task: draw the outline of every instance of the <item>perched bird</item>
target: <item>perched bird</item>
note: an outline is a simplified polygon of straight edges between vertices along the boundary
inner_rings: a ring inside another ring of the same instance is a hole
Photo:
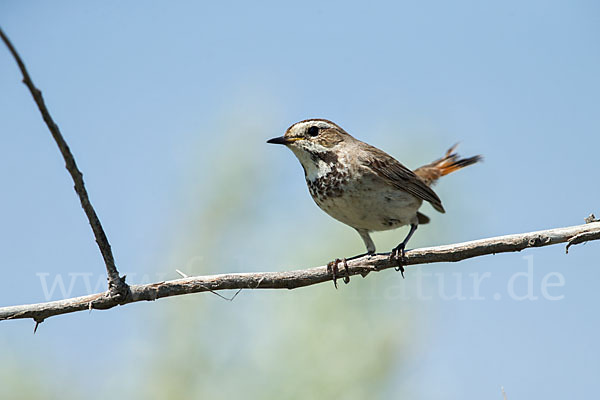
[[[429,218],[418,211],[424,201],[429,202],[438,212],[445,213],[440,199],[430,186],[442,176],[482,160],[480,156],[461,159],[454,151],[455,145],[441,158],[412,171],[383,151],[354,138],[335,123],[324,119],[307,119],[290,126],[283,136],[271,139],[267,143],[286,145],[294,154],[302,165],[310,194],[318,206],[332,217],[356,230],[364,242],[368,254],[375,254],[376,248],[369,232],[393,229],[410,224],[410,231],[404,240],[392,250],[391,258],[399,261],[398,270],[404,271],[402,264],[406,245],[419,225],[429,223]]]

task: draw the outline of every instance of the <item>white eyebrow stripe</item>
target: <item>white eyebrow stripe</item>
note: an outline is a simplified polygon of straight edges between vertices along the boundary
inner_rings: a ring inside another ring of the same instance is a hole
[[[311,126],[315,126],[319,128],[333,128],[333,125],[328,123],[324,121],[314,120],[310,120],[312,121],[307,121],[300,123],[302,124],[297,127],[303,130]]]

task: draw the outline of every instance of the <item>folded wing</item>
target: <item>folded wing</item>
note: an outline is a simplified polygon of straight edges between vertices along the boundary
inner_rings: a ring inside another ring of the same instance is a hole
[[[386,181],[391,185],[431,204],[439,212],[444,213],[445,211],[439,198],[435,192],[418,176],[395,159],[386,153],[374,147],[366,145],[370,148],[359,156],[361,164]]]

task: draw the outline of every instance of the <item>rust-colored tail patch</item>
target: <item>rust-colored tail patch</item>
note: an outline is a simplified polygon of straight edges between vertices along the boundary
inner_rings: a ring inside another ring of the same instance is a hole
[[[441,177],[460,169],[478,162],[482,160],[482,156],[478,155],[467,158],[461,158],[458,154],[454,152],[458,144],[454,144],[446,153],[445,156],[426,165],[421,167],[414,171],[417,176],[418,176],[429,185],[433,184]]]

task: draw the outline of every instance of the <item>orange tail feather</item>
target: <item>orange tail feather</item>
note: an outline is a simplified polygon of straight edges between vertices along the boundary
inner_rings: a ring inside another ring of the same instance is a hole
[[[478,155],[467,158],[461,158],[458,154],[454,152],[458,144],[454,144],[446,153],[445,156],[428,164],[421,167],[414,171],[417,176],[418,176],[429,185],[433,184],[441,177],[460,169],[478,162],[482,160],[482,156]]]

